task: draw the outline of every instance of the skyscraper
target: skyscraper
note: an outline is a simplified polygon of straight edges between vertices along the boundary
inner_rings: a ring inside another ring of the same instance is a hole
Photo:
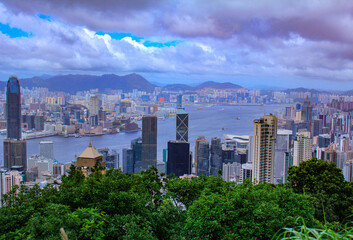
[[[286,153],[290,151],[292,147],[292,131],[290,130],[282,130],[282,129],[277,131],[277,137],[275,147],[275,156],[274,169],[274,173],[275,183],[279,182],[283,182],[284,172],[285,161]]]
[[[96,96],[91,96],[89,102],[89,112],[90,116],[98,115],[99,109],[99,98]]]
[[[205,141],[200,141],[198,145],[197,154],[197,160],[196,158],[197,166],[197,175],[201,175],[202,174],[206,176],[209,176],[210,170],[209,155],[210,151],[209,147],[209,143],[206,139]]]
[[[253,174],[252,178],[253,182],[257,181],[262,182],[274,183],[274,171],[275,151],[275,147],[277,135],[277,118],[272,115],[265,115],[264,118],[254,120],[254,128],[252,160],[253,160]]]
[[[211,139],[210,154],[210,163],[211,167],[210,168],[210,174],[216,176],[218,175],[218,171],[223,169],[222,168],[223,164],[222,159],[222,146],[220,138],[217,138],[215,137]]]
[[[169,174],[173,173],[178,177],[182,176],[185,174],[191,174],[191,166],[190,147],[188,142],[176,141],[169,141],[168,144],[168,151],[167,170],[167,174]]]
[[[188,131],[189,119],[189,115],[182,106],[182,95],[178,95],[177,98],[177,103],[176,122],[176,139],[177,141],[181,141],[188,142]]]
[[[197,163],[198,155],[198,150],[200,142],[207,141],[204,136],[200,136],[196,139],[195,148],[195,159],[194,157],[195,165],[195,172],[197,175],[198,171],[198,161]]]
[[[142,170],[142,139],[140,136],[139,138],[133,139],[131,142],[131,148],[133,151],[133,171],[134,173],[141,172]]]
[[[177,141],[181,141],[188,142],[188,133],[189,115],[184,109],[180,108],[177,109],[176,118],[176,139]]]
[[[157,116],[147,115],[142,117],[142,169],[145,170],[151,167],[152,165],[155,166],[157,165]]]
[[[7,118],[7,138],[9,139],[13,139],[20,140],[22,131],[21,130],[21,100],[20,85],[18,80],[17,77],[10,77],[7,83],[6,102],[7,102],[6,106]]]
[[[181,109],[182,107],[182,95],[180,94],[181,95],[177,95],[177,109]]]
[[[27,171],[27,163],[26,140],[21,140],[21,133],[22,129],[21,124],[21,102],[20,85],[17,77],[10,77],[7,83],[6,101],[7,123],[7,139],[4,139],[4,165],[5,169],[9,170],[16,166],[16,168],[23,171]]]
[[[312,146],[313,144],[312,139],[310,136],[310,132],[306,131],[299,131],[294,142],[293,159],[293,165],[298,166],[303,161],[304,161],[308,160],[312,158]]]
[[[50,159],[54,159],[54,145],[52,141],[41,141],[39,144],[39,155],[40,155],[46,158]]]
[[[308,96],[307,97],[304,101],[304,102],[302,106],[301,115],[301,120],[307,123],[311,123],[312,117],[312,107],[309,99]]]
[[[133,174],[134,172],[134,163],[133,154],[133,150],[129,148],[124,148],[122,154],[123,152],[123,163],[122,161],[123,167],[123,172],[125,173],[129,173]]]

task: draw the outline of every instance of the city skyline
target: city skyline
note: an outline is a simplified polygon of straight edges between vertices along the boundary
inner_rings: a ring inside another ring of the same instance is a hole
[[[45,2],[36,0],[29,3],[22,3],[7,1],[0,2],[0,38],[2,55],[0,73],[0,80],[4,81],[11,75],[15,74],[22,78],[45,74],[55,75],[70,74],[96,74],[113,73],[122,75],[134,72],[141,74],[150,81],[165,84],[174,82],[190,84],[195,84],[207,81],[232,82],[248,88],[288,88],[301,87],[346,90],[352,78],[352,33],[348,30],[352,25],[352,15],[353,3],[330,1],[281,1],[280,3],[272,1],[242,2],[218,1],[216,5],[213,1],[167,1],[162,3],[153,1],[131,1],[127,2],[111,1],[103,3],[99,1],[57,1]]]

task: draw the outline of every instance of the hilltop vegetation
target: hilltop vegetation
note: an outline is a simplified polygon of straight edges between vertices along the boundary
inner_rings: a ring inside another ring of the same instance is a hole
[[[288,178],[290,182],[286,185],[275,185],[263,183],[254,185],[249,181],[239,184],[224,182],[221,178],[212,176],[187,179],[182,179],[164,175],[161,182],[155,167],[133,175],[123,173],[119,170],[109,170],[103,175],[98,169],[86,179],[73,165],[69,175],[62,178],[62,184],[58,187],[50,185],[43,188],[36,186],[30,189],[24,186],[14,188],[5,198],[6,206],[0,208],[0,239],[61,239],[60,231],[61,227],[69,239],[268,239],[275,235],[279,239],[286,236],[292,236],[304,222],[306,229],[324,229],[330,224],[336,232],[342,231],[345,224],[350,223],[352,212],[352,184],[344,181],[341,171],[331,164],[315,158],[290,169]],[[286,233],[285,228],[289,228]]]

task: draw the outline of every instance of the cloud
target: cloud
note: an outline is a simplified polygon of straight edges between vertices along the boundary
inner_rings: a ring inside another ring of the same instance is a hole
[[[12,38],[5,34],[0,34],[0,71],[36,72],[53,74],[60,73],[85,72],[99,73],[110,72],[140,72],[173,74],[220,75],[219,80],[224,76],[248,76],[252,79],[259,76],[267,78],[278,77],[292,79],[296,77],[310,79],[328,79],[334,81],[343,81],[352,80],[353,44],[353,1],[306,1],[302,0],[294,1],[285,0],[281,1],[232,1],[228,0],[214,1],[209,0],[179,1],[138,0],[118,1],[79,0],[75,1],[63,0],[43,1],[45,0],[17,1],[5,0],[0,6],[0,23],[14,29],[18,29],[26,33],[31,33],[30,37],[23,36]]]

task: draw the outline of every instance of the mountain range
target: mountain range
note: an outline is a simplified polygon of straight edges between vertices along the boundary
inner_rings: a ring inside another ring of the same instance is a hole
[[[152,92],[157,85],[151,83],[143,77],[141,75],[133,73],[125,76],[120,76],[113,74],[107,74],[99,76],[91,75],[67,75],[51,76],[45,75],[41,76],[37,76],[30,78],[20,79],[21,86],[29,88],[40,87],[47,88],[51,91],[61,91],[71,93],[75,93],[79,91],[87,91],[91,89],[97,89],[100,91],[104,91],[107,89],[111,89],[115,90],[120,89],[126,92],[130,92],[134,89],[136,89],[148,92]],[[223,83],[208,81],[210,82],[205,82],[194,87],[183,84],[173,84],[164,86],[163,89],[173,91],[193,91],[205,88],[228,89],[235,89],[242,88],[241,86],[227,82],[228,83]],[[6,82],[0,80],[0,89],[4,89]]]
[[[92,75],[63,75],[53,76],[47,75],[37,76],[30,78],[20,79],[21,86],[29,88],[38,87],[48,88],[51,91],[61,91],[69,93],[75,93],[79,91],[87,91],[91,89],[97,89],[100,91],[104,91],[108,89],[116,90],[120,89],[126,92],[130,92],[134,89],[148,92],[152,92],[157,85],[150,82],[140,75],[135,73],[122,76],[111,74],[105,74],[100,76]],[[238,89],[243,88],[242,86],[228,82],[219,83],[221,82],[208,81],[195,86],[192,86],[184,84],[170,84],[162,87],[163,90],[176,91],[197,91],[205,88],[224,89]],[[328,91],[321,91],[313,89],[301,88],[297,88],[293,89],[283,90],[288,93],[292,91],[300,92],[323,93],[328,93]],[[353,95],[353,90],[342,92],[336,92],[337,94],[346,95]],[[0,81],[0,89],[4,89],[6,86],[6,81]]]

